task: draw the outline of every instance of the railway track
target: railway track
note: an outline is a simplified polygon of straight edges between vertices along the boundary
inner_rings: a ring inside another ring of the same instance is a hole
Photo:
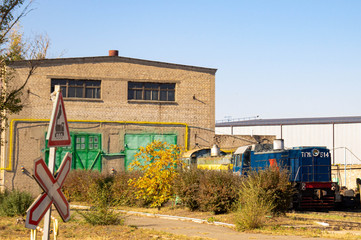
[[[316,214],[322,216],[334,215],[344,217],[360,217],[361,219],[361,209],[357,209],[355,210],[343,210],[345,211],[337,210],[333,210],[322,212],[318,211],[318,212],[309,211],[295,212],[298,213],[309,213]]]
[[[357,230],[361,229],[361,209],[355,210],[339,211],[317,212],[296,212],[297,216],[295,218],[299,220],[319,222],[320,223],[325,223],[324,228],[328,229],[339,230]],[[318,216],[313,216],[316,214]]]

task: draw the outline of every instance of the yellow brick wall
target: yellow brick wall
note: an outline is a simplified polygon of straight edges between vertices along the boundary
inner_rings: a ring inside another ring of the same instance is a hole
[[[49,118],[53,103],[49,99],[51,78],[88,79],[101,80],[101,99],[92,101],[86,100],[65,100],[65,103],[68,119],[85,120],[151,121],[156,122],[177,122],[186,123],[192,126],[214,129],[215,123],[215,71],[181,66],[157,63],[149,64],[140,64],[125,62],[97,62],[96,58],[92,62],[86,61],[72,61],[68,60],[60,61],[51,61],[40,64],[35,73],[30,79],[25,89],[23,97],[26,105],[21,113],[12,118],[30,118],[34,119]],[[162,82],[171,82],[176,83],[176,103],[141,103],[127,100],[127,81]],[[28,68],[17,68],[17,78],[24,81]]]
[[[341,165],[336,165],[332,166],[332,177],[333,181],[337,181],[338,182],[340,186],[345,186],[345,182],[348,189],[356,189],[357,187],[356,180],[357,178],[361,178],[361,165],[346,165],[346,169],[344,165],[339,164]]]

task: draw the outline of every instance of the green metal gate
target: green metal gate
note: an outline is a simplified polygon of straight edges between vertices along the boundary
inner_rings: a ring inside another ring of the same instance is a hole
[[[129,166],[132,161],[134,161],[134,155],[139,151],[139,147],[144,147],[155,140],[166,142],[169,144],[177,144],[177,135],[175,134],[125,134],[124,138],[125,148],[125,169],[128,169]]]
[[[71,152],[73,156],[72,165],[72,169],[76,169],[97,170],[101,172],[102,168],[102,164],[101,159],[102,159],[101,138],[101,134],[89,133],[70,133],[71,141],[71,146],[65,147],[57,147],[55,163],[55,169],[57,170],[60,165],[62,160],[67,152]],[[48,163],[49,155],[49,149],[46,142],[45,157],[46,163]]]

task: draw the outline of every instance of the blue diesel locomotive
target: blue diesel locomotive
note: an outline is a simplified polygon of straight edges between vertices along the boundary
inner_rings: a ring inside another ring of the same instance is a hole
[[[293,207],[297,209],[330,209],[334,207],[335,203],[335,193],[338,187],[337,183],[332,182],[331,175],[331,155],[329,150],[324,147],[296,147],[289,149],[284,149],[282,140],[279,144],[261,144],[250,146],[244,146],[237,149],[234,154],[232,162],[234,174],[245,175],[250,171],[255,171],[265,169],[269,167],[273,167],[287,169],[290,174],[289,182],[295,187],[296,191],[293,202]]]

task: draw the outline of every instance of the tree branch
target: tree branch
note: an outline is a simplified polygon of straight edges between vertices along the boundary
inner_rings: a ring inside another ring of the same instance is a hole
[[[28,82],[30,78],[33,74],[37,67],[38,66],[34,65],[31,61],[29,61],[31,66],[25,81],[20,87],[15,90],[11,92],[10,93],[10,94],[6,96],[5,101],[4,100],[3,105],[5,105],[12,99],[22,90],[23,90],[26,85]]]
[[[31,4],[31,2],[29,2],[18,16],[13,21],[10,25],[9,25],[8,21],[12,21],[13,16],[11,16],[11,12],[20,4],[21,6],[22,2],[20,0],[16,0],[15,2],[10,3],[7,7],[5,11],[1,17],[0,24],[1,31],[3,31],[1,34],[0,38],[0,42],[3,42],[5,38],[9,32],[20,19],[21,18],[27,15],[31,10],[32,9],[28,10]],[[6,25],[6,26],[4,29],[4,25]]]

